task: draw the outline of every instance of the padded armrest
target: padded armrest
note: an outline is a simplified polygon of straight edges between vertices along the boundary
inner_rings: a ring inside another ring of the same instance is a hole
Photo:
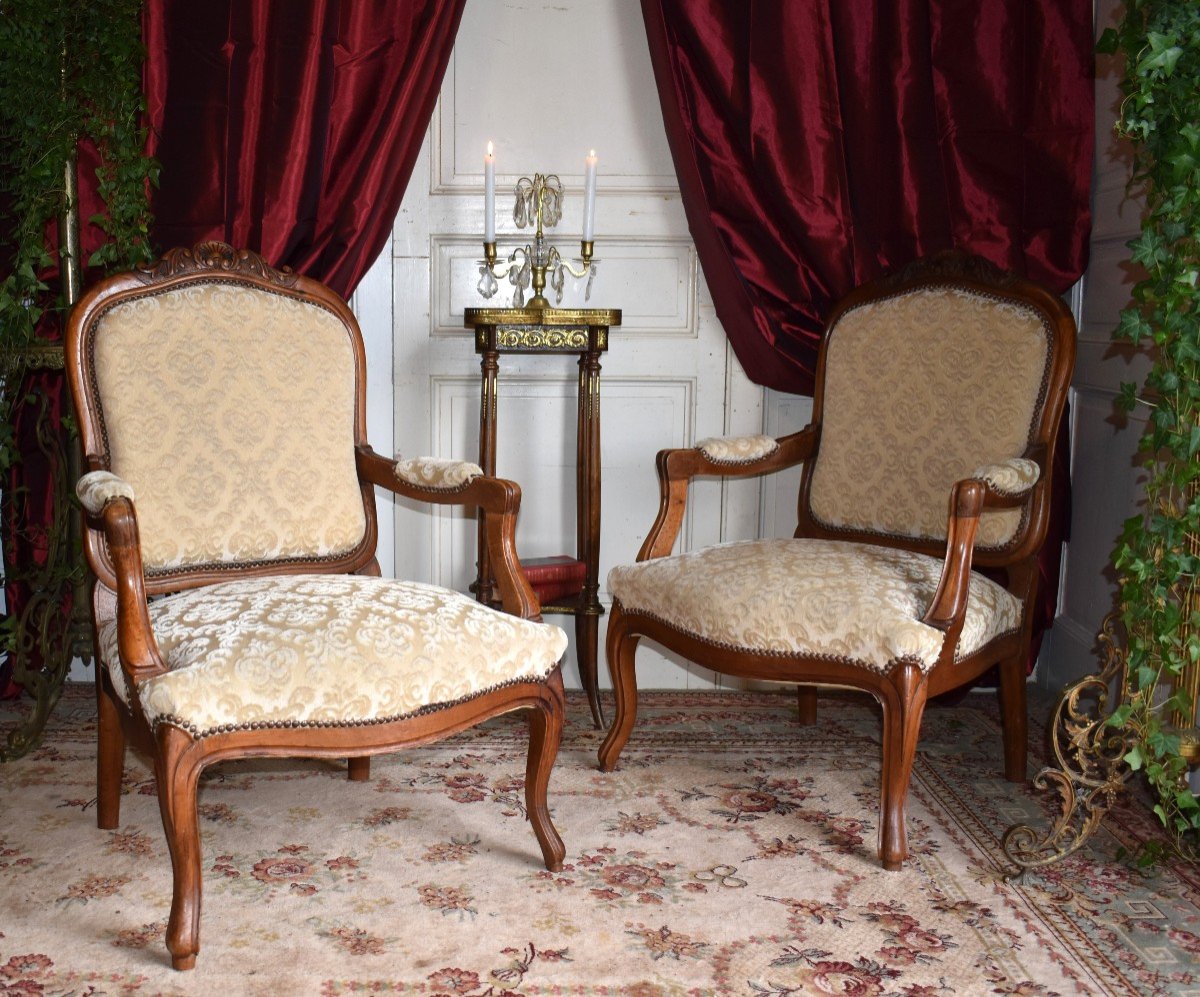
[[[1035,461],[1025,458],[1011,458],[1001,462],[988,464],[976,469],[971,477],[982,481],[987,484],[990,490],[1001,496],[1014,497],[1024,495],[1036,485],[1041,475],[1041,469]]]
[[[86,512],[93,516],[100,516],[106,504],[114,498],[122,497],[131,501],[135,501],[135,494],[131,485],[123,479],[109,471],[97,470],[82,475],[76,485],[76,492]]]
[[[430,457],[417,457],[404,459],[397,457],[394,466],[394,473],[399,480],[417,487],[440,491],[456,490],[463,487],[475,478],[483,475],[483,471],[477,464],[450,459]]]
[[[710,461],[723,464],[740,464],[753,462],[776,452],[779,448],[779,442],[772,437],[764,435],[755,435],[740,437],[708,438],[698,441],[695,448],[701,451]]]
[[[99,521],[114,570],[120,664],[131,689],[147,679],[166,672],[167,668],[162,658],[149,620],[144,575],[133,488],[127,481],[108,471],[99,469],[83,474],[76,485],[76,492],[87,514]],[[136,695],[130,705],[135,712],[142,711],[140,700]]]

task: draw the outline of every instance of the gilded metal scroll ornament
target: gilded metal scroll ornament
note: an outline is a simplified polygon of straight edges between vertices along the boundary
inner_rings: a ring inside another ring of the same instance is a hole
[[[1101,672],[1084,677],[1064,690],[1052,716],[1050,738],[1057,765],[1045,768],[1034,779],[1035,789],[1056,789],[1061,798],[1060,810],[1051,827],[1043,833],[1024,823],[1007,828],[1000,844],[1006,856],[1019,867],[1006,878],[1016,878],[1029,869],[1049,865],[1074,853],[1092,836],[1109,810],[1120,800],[1132,771],[1124,759],[1131,747],[1129,732],[1107,726],[1109,697],[1116,688],[1115,710],[1124,698],[1126,659],[1116,634],[1117,613],[1110,613],[1103,622],[1099,639],[1105,662]]]
[[[506,349],[549,350],[586,350],[588,346],[588,330],[584,328],[573,328],[561,329],[534,327],[506,327],[497,329],[496,341],[499,346]]]

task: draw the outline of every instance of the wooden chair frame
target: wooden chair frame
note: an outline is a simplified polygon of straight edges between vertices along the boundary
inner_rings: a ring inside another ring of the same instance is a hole
[[[884,672],[815,657],[752,653],[707,643],[654,617],[626,610],[616,599],[608,624],[606,651],[616,699],[615,719],[598,753],[602,771],[613,770],[636,722],[637,701],[633,658],[643,636],[710,669],[733,676],[798,683],[800,723],[815,722],[817,684],[847,686],[868,692],[881,703],[883,717],[879,853],[883,866],[897,870],[908,855],[905,811],[922,715],[927,699],[974,681],[992,665],[999,665],[1006,779],[1022,782],[1026,777],[1026,665],[1031,641],[1032,605],[1038,585],[1037,557],[1047,529],[1055,444],[1075,356],[1075,323],[1064,302],[1037,285],[1000,271],[975,256],[951,252],[916,263],[897,275],[860,287],[837,306],[828,322],[819,354],[812,423],[802,431],[780,439],[777,451],[754,462],[731,465],[714,462],[696,448],[663,450],[656,455],[661,498],[658,515],[638,554],[638,562],[671,555],[684,518],[690,480],[698,476],[761,476],[803,464],[795,537],[844,540],[914,551],[944,559],[940,582],[922,621],[945,632],[939,660],[926,674],[909,661]],[[1052,351],[1042,411],[1023,456],[1037,463],[1041,476],[1031,491],[1018,499],[998,493],[981,480],[969,478],[956,483],[950,496],[946,542],[926,541],[856,530],[827,528],[813,517],[809,504],[815,455],[820,445],[828,335],[845,312],[866,302],[924,288],[952,287],[1014,301],[1037,310],[1046,321]],[[973,566],[1004,569],[1007,590],[1023,601],[1024,611],[1020,630],[991,640],[972,654],[955,662],[955,652],[966,614],[969,577]],[[1024,507],[1022,527],[1005,549],[975,551],[974,539],[984,509]]]
[[[353,345],[356,383],[353,442],[366,522],[363,540],[354,550],[333,560],[296,560],[229,566],[214,564],[163,573],[144,572],[134,504],[124,497],[109,499],[98,517],[89,517],[84,549],[96,579],[96,604],[116,596],[120,661],[131,695],[132,709],[119,700],[106,669],[97,665],[98,755],[97,827],[110,830],[119,826],[121,783],[127,739],[153,757],[161,814],[172,860],[173,898],[166,938],[174,969],[192,968],[199,948],[201,873],[197,802],[198,779],[205,767],[227,759],[276,756],[347,759],[350,780],[368,779],[370,756],[440,739],[501,713],[528,710],[530,733],[525,792],[528,814],[548,870],[561,870],[565,849],[550,817],[547,801],[548,780],[560,744],[564,710],[563,682],[557,666],[543,681],[518,682],[433,711],[384,723],[347,726],[243,729],[197,738],[173,724],[149,725],[136,691],[141,683],[168,670],[156,644],[147,609],[147,597],[239,578],[314,572],[380,574],[375,552],[377,529],[373,485],[409,499],[477,508],[486,520],[489,553],[506,612],[539,621],[541,608],[520,567],[515,546],[515,528],[521,493],[516,482],[481,475],[450,491],[413,486],[395,477],[393,462],[373,452],[365,440],[365,354],[356,319],[343,300],[325,286],[286,270],[274,270],[255,254],[213,242],[171,252],[149,269],[115,276],[92,287],[71,314],[66,343],[68,377],[79,422],[86,471],[111,469],[98,394],[87,357],[98,318],[109,308],[131,298],[197,281],[227,282],[286,295],[326,308],[340,319]]]

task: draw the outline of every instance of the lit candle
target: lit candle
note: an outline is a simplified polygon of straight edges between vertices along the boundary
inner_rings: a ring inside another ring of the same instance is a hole
[[[585,160],[585,195],[582,242],[592,242],[594,235],[594,225],[597,159],[595,150],[591,150]]]
[[[485,193],[485,210],[484,243],[495,243],[495,158],[493,154],[493,143],[489,140],[484,161]]]

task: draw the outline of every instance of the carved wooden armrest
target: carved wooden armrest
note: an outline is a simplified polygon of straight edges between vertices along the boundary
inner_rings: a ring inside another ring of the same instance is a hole
[[[776,472],[803,462],[813,456],[817,449],[818,433],[812,426],[776,440],[763,436],[702,440],[696,447],[661,450],[656,457],[660,490],[660,505],[657,517],[636,558],[641,561],[669,555],[673,547],[684,516],[690,479],[697,476],[750,476]]]
[[[945,562],[937,591],[922,621],[945,631],[956,639],[965,617],[975,541],[981,515],[988,509],[1013,508],[1027,503],[1035,486],[1045,477],[1046,448],[1040,445],[1027,451],[1024,456],[986,465],[975,470],[971,477],[957,482],[953,487],[950,502]]]
[[[364,444],[356,448],[357,471],[361,479],[405,497],[435,504],[451,504],[479,508],[485,517],[488,550],[504,610],[510,614],[529,619],[540,619],[540,605],[522,569],[516,552],[515,529],[521,494],[519,485],[512,481],[486,475],[475,465],[464,462],[419,458],[402,461],[388,460]],[[438,464],[442,473],[436,483],[432,464]],[[414,464],[429,468],[427,479],[419,468],[413,469]],[[430,483],[414,483],[413,477]],[[460,484],[450,484],[451,479],[460,479]]]
[[[76,487],[77,494],[88,516],[100,524],[111,557],[116,579],[118,646],[121,665],[132,688],[149,678],[169,671],[159,651],[149,618],[139,537],[132,485],[107,470],[93,470],[81,476]],[[130,707],[140,710],[140,699]]]

